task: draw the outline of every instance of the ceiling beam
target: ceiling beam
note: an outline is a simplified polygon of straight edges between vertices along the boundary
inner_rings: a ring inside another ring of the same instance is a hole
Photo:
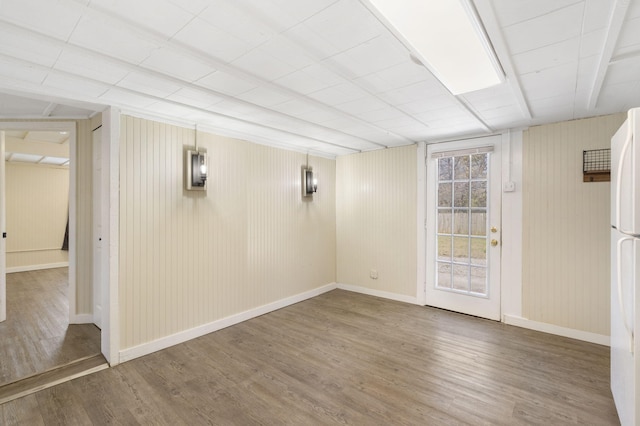
[[[612,10],[607,30],[606,38],[602,52],[599,59],[597,69],[591,90],[587,106],[587,110],[592,110],[596,107],[607,71],[612,58],[615,47],[623,25],[626,14],[630,4],[630,0],[616,0]]]
[[[531,120],[533,117],[526,98],[524,94],[516,71],[511,60],[511,55],[507,45],[505,39],[502,29],[498,21],[493,7],[492,0],[474,0],[474,4],[484,26],[488,36],[506,76],[506,81],[509,86],[523,116],[527,120]]]
[[[48,105],[44,110],[42,113],[42,116],[45,117],[49,117],[53,111],[58,105],[57,103],[52,102],[48,104]]]

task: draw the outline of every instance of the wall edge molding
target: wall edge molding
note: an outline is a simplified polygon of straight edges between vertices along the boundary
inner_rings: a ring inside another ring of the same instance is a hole
[[[11,267],[6,267],[6,273],[26,272],[31,271],[39,270],[56,268],[65,267],[69,267],[69,262],[57,262],[59,263],[42,264],[34,265],[30,265]]]
[[[403,295],[395,293],[379,290],[371,289],[364,287],[348,284],[341,283],[337,283],[335,288],[339,289],[353,292],[388,299],[401,302],[413,304],[420,305],[417,298],[412,296]]]
[[[570,328],[529,320],[525,318],[517,316],[505,314],[502,321],[506,324],[520,327],[556,335],[575,339],[597,344],[606,346],[610,346],[610,337],[605,335],[598,334]]]
[[[317,296],[330,291],[336,289],[336,283],[330,283],[323,286],[260,306],[235,314],[167,336],[129,348],[124,349],[119,351],[119,363],[125,362],[196,338],[240,323],[303,301]]]

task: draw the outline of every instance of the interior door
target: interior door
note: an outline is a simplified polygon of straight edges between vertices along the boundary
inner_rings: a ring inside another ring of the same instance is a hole
[[[7,238],[6,230],[5,175],[5,132],[0,130],[0,231],[2,234],[0,240],[0,322],[5,321],[6,319],[6,236]]]
[[[102,299],[103,277],[106,270],[104,264],[104,246],[103,223],[103,181],[104,175],[102,169],[102,130],[100,126],[99,128],[93,131],[92,141],[93,157],[93,244],[93,317],[94,323],[97,327],[102,328]]]
[[[495,320],[500,320],[500,262],[501,164],[500,152],[501,136],[495,136],[471,140],[431,145],[427,149],[427,257],[426,304],[437,307]]]

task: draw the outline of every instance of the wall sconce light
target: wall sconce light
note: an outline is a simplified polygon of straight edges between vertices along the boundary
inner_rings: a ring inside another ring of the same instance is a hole
[[[206,152],[187,150],[186,153],[186,190],[195,190],[206,191],[207,187],[208,160]]]
[[[317,192],[317,178],[314,177],[314,174],[311,168],[307,166],[308,167],[303,167],[302,172],[302,197],[312,197],[313,193]]]

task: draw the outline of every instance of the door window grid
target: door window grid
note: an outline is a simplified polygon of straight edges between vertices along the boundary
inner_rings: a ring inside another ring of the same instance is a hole
[[[437,211],[437,262],[436,289],[458,292],[476,296],[488,297],[487,250],[487,230],[488,226],[487,215],[489,153],[479,153],[438,158],[438,177],[437,186],[438,190]]]

